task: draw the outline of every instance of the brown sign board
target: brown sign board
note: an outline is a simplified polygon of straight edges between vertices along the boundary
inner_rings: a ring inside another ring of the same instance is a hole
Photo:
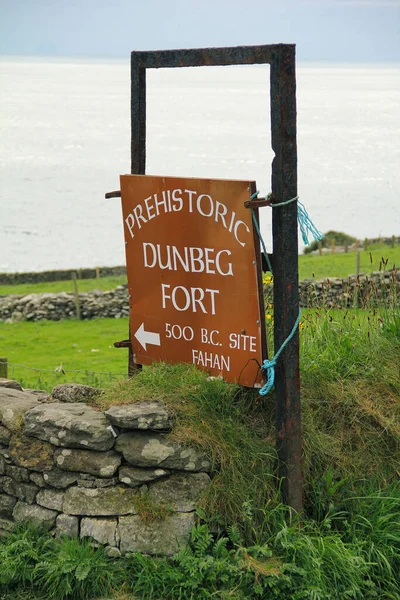
[[[266,356],[265,322],[259,240],[253,229],[251,211],[243,206],[255,189],[255,182],[132,175],[122,175],[120,179],[130,305],[130,335],[135,363],[145,365],[158,361],[170,363],[193,363],[213,375],[245,386],[260,387],[262,381],[261,362]]]

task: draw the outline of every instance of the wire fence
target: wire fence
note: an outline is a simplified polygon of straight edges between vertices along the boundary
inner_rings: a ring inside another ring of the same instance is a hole
[[[127,378],[127,372],[118,372],[96,371],[85,369],[76,369],[64,368],[62,364],[53,369],[39,367],[35,367],[8,362],[7,359],[0,358],[0,371],[10,379],[13,379],[19,382],[24,389],[39,389],[48,392],[56,385],[64,383],[79,383],[96,387],[102,387]]]

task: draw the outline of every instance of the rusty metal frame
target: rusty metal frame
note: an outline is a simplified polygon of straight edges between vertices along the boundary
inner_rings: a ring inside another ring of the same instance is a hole
[[[297,195],[296,99],[295,44],[275,44],[270,45],[153,51],[135,51],[131,53],[131,174],[145,174],[146,162],[146,69],[160,68],[270,64],[270,80],[272,148],[275,154],[272,164],[272,182],[273,204],[289,200]],[[301,514],[302,508],[301,427],[299,362],[299,337],[298,332],[286,347],[277,363],[275,386],[277,417],[277,444],[279,463],[279,475],[282,480],[282,489],[284,501]],[[274,282],[274,345],[277,350],[291,332],[299,311],[298,268],[297,202],[272,210]],[[130,350],[130,372],[133,358]]]

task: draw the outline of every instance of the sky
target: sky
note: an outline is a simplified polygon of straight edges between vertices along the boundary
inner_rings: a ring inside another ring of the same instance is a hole
[[[299,61],[370,62],[400,62],[400,0],[114,0],[108,2],[104,0],[0,0],[0,55],[119,58],[128,56],[131,50],[154,50],[159,49],[285,43],[296,43],[297,57]]]

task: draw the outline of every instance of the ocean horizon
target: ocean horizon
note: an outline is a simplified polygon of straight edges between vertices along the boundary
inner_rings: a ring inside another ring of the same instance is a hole
[[[130,172],[130,59],[2,57],[0,62],[0,272],[16,272],[118,265],[126,264],[120,199],[105,200],[104,193],[119,188],[119,175]],[[376,64],[297,63],[298,188],[300,198],[318,228],[323,232],[335,229],[359,238],[400,235],[400,146],[398,142],[400,131],[400,63]],[[271,162],[273,157],[270,141],[268,66],[245,66],[152,70],[147,73],[147,173],[153,175],[253,180],[263,196],[270,191]],[[271,250],[271,209],[261,210],[261,227],[267,246]]]

